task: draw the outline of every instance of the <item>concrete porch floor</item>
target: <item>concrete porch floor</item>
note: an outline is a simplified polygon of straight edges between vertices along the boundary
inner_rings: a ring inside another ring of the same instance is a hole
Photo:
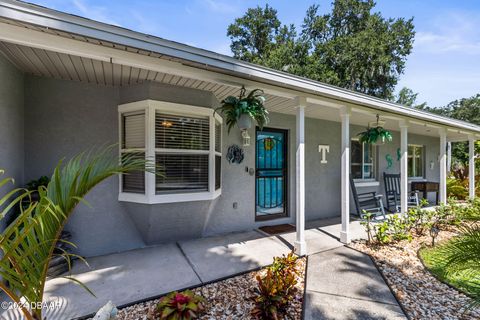
[[[88,258],[89,267],[78,261],[73,267],[72,275],[86,285],[96,294],[95,298],[79,286],[65,279],[52,279],[47,282],[45,300],[59,300],[61,304],[61,312],[46,312],[47,319],[70,319],[92,314],[111,299],[117,306],[130,304],[137,301],[162,295],[171,291],[184,289],[262,267],[272,263],[272,257],[287,253],[293,248],[294,232],[269,237],[257,230],[247,232],[235,233],[156,246],[103,256]],[[337,240],[340,230],[339,218],[307,222],[306,238],[309,255],[326,253],[344,246]],[[352,221],[350,225],[353,239],[365,238],[363,228],[358,221]],[[1,319],[19,319],[20,317],[10,312],[3,312]],[[379,285],[385,292],[389,289],[382,280]],[[307,284],[307,294],[309,289],[309,283],[316,280],[312,277]]]

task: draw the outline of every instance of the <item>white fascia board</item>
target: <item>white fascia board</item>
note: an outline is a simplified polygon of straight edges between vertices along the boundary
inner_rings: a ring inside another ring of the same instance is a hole
[[[238,60],[228,56],[197,48],[107,24],[31,4],[8,0],[1,0],[0,5],[0,17],[28,23],[119,44],[199,63],[206,67],[211,66],[235,73],[238,77],[233,77],[232,83],[239,79],[256,77],[262,80],[278,84],[277,92],[285,92],[289,90],[297,90],[297,95],[312,93],[318,95],[374,109],[417,119],[468,130],[480,134],[480,127],[469,123],[440,116],[393,103],[377,98],[322,83]]]

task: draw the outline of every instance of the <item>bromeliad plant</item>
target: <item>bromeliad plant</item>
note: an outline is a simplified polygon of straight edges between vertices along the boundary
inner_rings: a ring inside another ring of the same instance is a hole
[[[221,102],[222,106],[215,110],[219,110],[225,117],[225,119],[229,134],[231,129],[236,125],[241,117],[247,117],[255,121],[261,129],[269,122],[268,112],[264,106],[265,98],[263,95],[263,91],[259,89],[252,90],[247,96],[246,94],[246,89],[242,86],[239,97],[229,96]]]
[[[41,308],[27,308],[26,305],[40,306],[43,299],[44,291],[49,263],[54,255],[55,248],[65,224],[76,207],[81,202],[85,202],[84,196],[98,184],[106,179],[115,175],[138,171],[153,171],[154,167],[149,162],[139,158],[136,154],[126,154],[119,160],[113,145],[96,152],[82,153],[64,164],[61,160],[55,169],[48,187],[41,186],[38,190],[39,196],[38,201],[30,201],[33,190],[15,189],[6,193],[0,200],[0,220],[12,209],[17,208],[21,211],[19,215],[4,231],[0,236],[0,250],[3,255],[0,260],[0,275],[3,279],[0,283],[0,290],[5,292],[13,302],[18,303],[26,320],[43,320]],[[65,252],[61,254],[69,264],[72,257],[82,258],[73,254]],[[6,178],[0,181],[1,188],[14,180]],[[66,278],[77,283],[93,294],[82,283],[75,279],[67,276]],[[27,202],[27,206],[19,205],[23,202]]]
[[[183,320],[196,319],[200,313],[204,311],[204,298],[198,295],[195,295],[190,289],[183,292],[173,292],[163,297],[149,316],[149,319],[154,320]]]

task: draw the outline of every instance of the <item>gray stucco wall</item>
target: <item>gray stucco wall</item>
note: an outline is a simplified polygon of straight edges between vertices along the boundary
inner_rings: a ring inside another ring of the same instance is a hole
[[[295,116],[272,113],[269,127],[287,129],[289,144],[289,217],[271,221],[255,222],[255,178],[244,169],[255,167],[255,144],[245,148],[245,161],[239,165],[229,164],[224,157],[222,161],[222,196],[212,201],[200,201],[184,203],[148,205],[118,201],[118,179],[112,179],[102,184],[87,197],[93,208],[80,205],[67,226],[72,232],[80,254],[91,256],[130,249],[158,243],[218,234],[226,232],[248,230],[262,225],[295,222]],[[146,99],[153,99],[202,106],[216,107],[219,103],[210,92],[156,84],[148,84],[131,87],[108,87],[27,76],[25,83],[25,179],[31,179],[51,172],[58,159],[71,156],[89,148],[107,143],[117,143],[118,137],[117,108],[118,104]],[[311,220],[340,215],[340,123],[307,118],[306,126],[306,219]],[[395,159],[396,149],[399,145],[399,135],[395,131],[393,143],[378,147],[378,178],[386,167],[385,154],[390,153]],[[410,143],[426,145],[427,163],[438,156],[438,139],[410,135]],[[242,144],[239,130],[234,130],[228,135],[224,125],[223,132],[223,153],[232,144]],[[320,164],[319,144],[329,144],[328,164]],[[438,161],[434,170],[426,169],[428,179],[438,181]],[[363,128],[352,126],[351,130],[352,138]],[[383,185],[373,188],[383,194]],[[394,160],[394,171],[398,173],[398,163]],[[250,135],[254,141],[255,129],[251,128]],[[238,204],[237,209],[232,208],[234,203]]]
[[[0,191],[0,198],[9,188],[22,185],[24,178],[24,103],[23,99],[24,95],[23,79],[23,74],[18,70],[0,54],[0,169],[5,170],[5,174],[1,177],[13,177],[16,185],[4,187]],[[0,230],[3,230],[7,218],[0,221]]]
[[[27,76],[25,82],[25,169],[25,180],[33,179],[43,175],[50,175],[59,159],[67,158],[93,147],[118,142],[118,104],[150,98],[159,100],[214,107],[219,103],[211,93],[193,89],[187,90],[183,88],[157,84],[128,87],[111,87]],[[202,236],[206,227],[212,202],[203,202],[163,205],[148,205],[118,202],[118,180],[114,178],[104,182],[86,197],[92,208],[80,204],[66,227],[73,233],[73,241],[78,247],[78,252],[83,255],[90,256],[136,248],[155,243]]]

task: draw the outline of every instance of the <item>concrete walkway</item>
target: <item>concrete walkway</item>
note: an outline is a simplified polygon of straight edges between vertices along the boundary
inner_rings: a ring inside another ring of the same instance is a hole
[[[73,267],[72,276],[86,284],[95,294],[95,298],[79,286],[64,279],[52,279],[47,282],[45,295],[47,300],[59,301],[61,309],[45,313],[49,320],[62,320],[80,317],[93,313],[110,300],[119,306],[154,297],[176,290],[180,290],[262,267],[270,264],[274,256],[288,253],[292,249],[295,236],[295,232],[274,236],[267,236],[259,231],[250,231],[156,246],[87,259],[90,267],[78,262]],[[362,301],[368,310],[367,302],[377,306],[375,315],[391,315],[399,308],[388,289],[368,257],[360,258],[358,253],[345,247],[334,237],[338,236],[340,228],[339,218],[309,222],[305,234],[310,257],[308,265],[306,311],[307,319],[317,319],[317,315],[324,315],[326,319],[337,313],[336,308],[344,310],[344,315],[355,314],[353,308],[357,308],[356,304],[332,303],[343,299]],[[358,222],[351,222],[352,238],[360,238],[364,236],[363,229]],[[3,312],[0,319],[20,319],[18,314]],[[335,296],[335,285],[344,296]],[[358,293],[345,293],[351,289]],[[334,301],[325,304],[326,298]],[[372,289],[362,291],[362,286]],[[365,276],[354,277],[355,273]]]
[[[305,320],[318,319],[407,319],[392,293],[373,263],[369,256],[346,247],[342,246],[334,249],[310,255],[308,259],[305,304]]]

